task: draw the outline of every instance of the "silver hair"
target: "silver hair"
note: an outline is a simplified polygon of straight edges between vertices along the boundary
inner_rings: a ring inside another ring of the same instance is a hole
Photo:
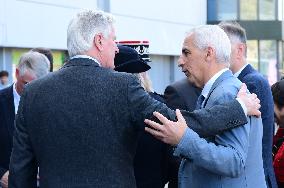
[[[229,66],[231,50],[231,44],[229,39],[227,35],[219,26],[215,25],[203,25],[192,29],[188,34],[188,36],[192,34],[194,36],[193,39],[194,43],[199,49],[203,50],[207,48],[207,47],[211,47],[215,49],[217,62],[220,63],[227,64],[225,65]]]
[[[246,32],[244,28],[237,22],[233,21],[223,21],[219,23],[218,26],[222,28],[228,36],[232,44],[242,43],[246,45],[247,38],[246,36]],[[246,58],[247,54],[247,48],[245,48],[245,53],[244,55]]]
[[[86,10],[79,13],[70,21],[67,32],[67,44],[68,52],[70,57],[82,54],[87,51],[92,47],[94,40],[95,35],[101,33],[104,37],[108,38],[108,37],[111,32],[112,27],[113,25],[114,19],[112,15],[98,10]]]
[[[48,74],[50,65],[50,63],[46,56],[37,52],[27,52],[20,57],[19,63],[17,66],[20,76],[22,76],[28,71],[36,76],[36,78],[39,78],[44,76]]]

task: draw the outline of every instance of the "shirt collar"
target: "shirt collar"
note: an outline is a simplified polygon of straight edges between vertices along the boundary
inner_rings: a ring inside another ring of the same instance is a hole
[[[15,114],[17,114],[19,104],[20,98],[20,96],[16,90],[16,86],[15,88],[16,83],[14,83],[13,86],[13,94],[14,100]]]
[[[217,79],[222,74],[226,71],[230,69],[227,68],[225,68],[223,69],[218,72],[212,77],[210,79],[205,85],[201,93],[206,99],[208,95],[210,90],[212,87],[214,83]]]
[[[92,57],[87,55],[76,55],[72,57],[69,59],[82,58],[86,58],[90,59],[94,61],[100,66],[102,65],[99,63],[99,61]]]
[[[234,74],[235,77],[237,78],[243,70],[248,64],[247,62],[241,69]]]

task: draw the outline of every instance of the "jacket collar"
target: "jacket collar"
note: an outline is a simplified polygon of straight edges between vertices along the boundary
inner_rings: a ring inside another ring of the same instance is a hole
[[[73,66],[101,66],[98,64],[100,63],[95,60],[96,59],[85,57],[75,57],[77,58],[72,58],[61,68],[65,68]]]
[[[225,80],[230,77],[233,77],[233,75],[231,71],[229,70],[226,71],[219,76],[215,81],[212,86],[209,92],[207,97],[206,98],[204,102],[204,105],[202,106],[206,106],[206,104],[208,100],[210,97],[210,96],[216,87],[224,80]]]
[[[241,72],[238,77],[239,80],[240,78],[240,80],[244,78],[242,77],[244,77],[248,74],[255,71],[253,67],[249,64],[241,71]]]

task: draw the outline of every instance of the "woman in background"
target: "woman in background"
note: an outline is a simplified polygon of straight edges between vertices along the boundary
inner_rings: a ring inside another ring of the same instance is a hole
[[[169,146],[161,142],[145,131],[141,131],[134,160],[134,170],[137,188],[163,188],[167,182],[168,177],[168,159],[170,155],[169,150],[170,152]],[[151,67],[147,63],[147,61],[143,60],[135,49],[127,46],[118,45],[119,52],[115,57],[114,64],[115,62],[115,70],[121,72],[133,73],[139,80],[142,87],[154,98],[159,101],[164,102],[164,100],[162,96],[154,92],[153,90],[151,81],[146,71],[148,71]]]
[[[272,85],[271,90],[272,88],[272,93],[274,102],[274,106],[275,120],[278,126],[278,129],[276,135],[274,136],[273,143],[273,165],[278,185],[279,188],[284,188],[284,81],[283,79],[278,82]]]

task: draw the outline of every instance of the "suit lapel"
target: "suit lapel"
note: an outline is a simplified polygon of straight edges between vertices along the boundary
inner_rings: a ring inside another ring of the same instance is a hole
[[[203,106],[205,107],[209,98],[210,98],[210,96],[216,87],[219,86],[220,83],[224,80],[232,76],[233,76],[231,71],[229,70],[228,70],[223,73],[216,79],[211,88],[206,99],[205,98],[204,104]]]
[[[15,111],[14,103],[13,92],[13,85],[11,85],[11,86],[5,89],[4,97],[1,100],[3,101],[1,102],[4,108],[2,109],[7,109],[3,112],[5,119],[5,125],[6,125],[9,132],[12,137],[14,129]]]

